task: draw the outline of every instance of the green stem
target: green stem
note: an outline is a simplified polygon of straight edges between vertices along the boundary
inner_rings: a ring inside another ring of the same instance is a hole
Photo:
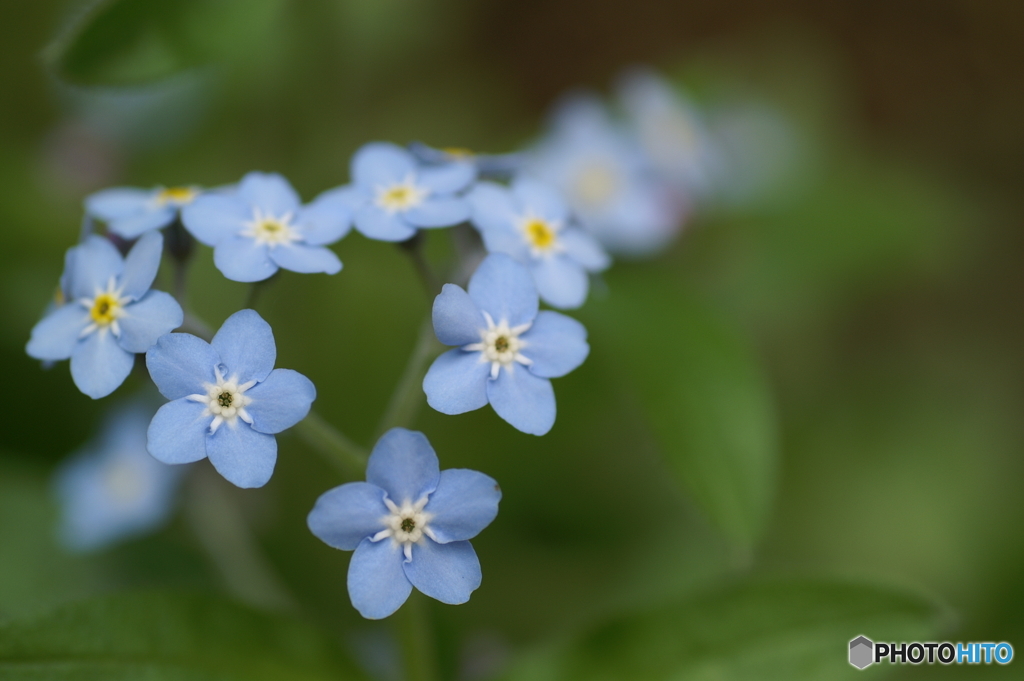
[[[368,456],[366,450],[348,438],[326,421],[317,413],[311,411],[306,418],[294,427],[297,434],[301,437],[312,447],[327,458],[330,463],[346,476],[360,477],[364,473]]]
[[[443,347],[435,338],[431,319],[429,315],[421,325],[414,349],[408,360],[402,375],[390,399],[385,412],[378,426],[377,437],[393,427],[411,427],[424,401],[422,385],[428,362],[435,357]]]
[[[399,610],[398,619],[399,636],[405,673],[405,681],[437,681],[437,661],[434,654],[435,646],[432,627],[428,620],[427,603],[424,596],[414,589],[404,606]]]

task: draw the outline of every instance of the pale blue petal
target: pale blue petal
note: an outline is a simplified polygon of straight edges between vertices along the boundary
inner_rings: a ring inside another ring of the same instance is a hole
[[[161,394],[169,400],[175,400],[189,395],[205,393],[204,383],[216,383],[215,367],[221,363],[219,355],[208,343],[193,335],[182,333],[171,333],[160,337],[155,345],[146,352],[146,364],[151,377]]]
[[[369,458],[367,468],[367,481],[383,489],[392,501],[400,505],[406,501],[414,502],[435,490],[439,477],[439,463],[435,452],[423,433],[402,428],[393,428],[384,434],[376,444]]]
[[[147,211],[112,219],[107,223],[109,231],[126,239],[133,239],[147,232],[160,229],[170,224],[175,218],[178,213],[178,208],[171,206],[164,206]]]
[[[541,311],[533,325],[521,338],[528,344],[521,353],[533,362],[529,368],[532,373],[543,378],[555,378],[563,376],[580,366],[589,354],[589,346],[586,341],[587,332],[584,326],[574,319],[552,311]]]
[[[227,369],[225,378],[236,375],[239,383],[244,383],[250,380],[264,381],[272,371],[276,360],[276,345],[271,327],[255,310],[245,309],[231,315],[223,324],[210,343]]]
[[[225,239],[236,234],[245,229],[245,224],[253,219],[253,209],[235,194],[206,193],[200,196],[182,209],[181,216],[183,225],[197,240],[208,246],[215,247]]]
[[[299,243],[286,245],[282,244],[269,250],[270,259],[280,267],[292,271],[302,273],[318,273],[337,274],[342,268],[342,264],[338,257],[329,248],[322,246],[309,246]]]
[[[362,540],[386,528],[383,519],[389,515],[389,511],[383,500],[385,492],[380,488],[367,482],[350,482],[334,488],[321,495],[307,518],[307,524],[312,533],[331,547],[342,550],[355,550]]]
[[[130,373],[134,363],[134,355],[122,349],[111,332],[95,331],[76,344],[72,352],[70,365],[73,381],[80,391],[94,399],[98,399],[109,395],[121,385]]]
[[[353,157],[351,165],[351,175],[353,182],[359,185],[372,188],[381,185],[388,185],[402,181],[410,174],[416,170],[416,164],[411,154],[404,149],[391,143],[381,142],[371,142],[361,147]]]
[[[229,236],[219,243],[214,249],[214,263],[226,278],[241,282],[252,282],[261,281],[268,278],[278,270],[278,266],[270,259],[267,245],[258,243],[250,237],[238,236]]]
[[[480,361],[481,354],[477,352],[467,352],[457,348],[441,354],[431,366],[423,380],[423,387],[429,406],[444,414],[457,415],[483,407],[488,401],[486,386],[490,369],[490,363]]]
[[[416,228],[407,223],[397,214],[389,214],[377,206],[371,203],[363,206],[356,214],[354,224],[356,229],[365,236],[371,239],[394,242],[407,240],[416,234]]]
[[[428,539],[421,543],[413,545],[411,561],[403,564],[406,577],[421,592],[444,603],[455,605],[467,602],[472,592],[480,586],[482,579],[480,564],[472,545],[467,541],[460,541],[444,544],[439,544]]]
[[[85,198],[85,209],[89,214],[98,219],[108,222],[141,213],[149,213],[154,205],[155,191],[136,188],[120,187],[99,191]]]
[[[563,309],[577,308],[585,302],[589,288],[589,278],[582,266],[560,254],[534,260],[531,270],[538,291],[542,299],[551,306]]]
[[[425,228],[432,228],[452,226],[470,219],[470,211],[468,203],[463,198],[448,197],[428,198],[420,204],[409,209],[403,213],[403,218],[413,225]]]
[[[251,206],[259,208],[264,215],[270,215],[276,217],[281,217],[290,213],[294,218],[301,206],[301,198],[286,179],[277,173],[250,172],[241,181],[238,186],[238,197]]]
[[[350,188],[344,187],[324,192],[308,205],[302,208],[295,223],[301,234],[305,243],[314,246],[331,244],[343,238],[350,230],[357,202],[356,193]]]
[[[428,525],[439,544],[471,539],[491,523],[497,514],[502,491],[494,479],[480,472],[464,469],[449,469],[442,472],[437,488],[431,495],[424,510],[433,516]]]
[[[163,236],[158,232],[149,232],[140,238],[132,248],[125,259],[123,271],[121,275],[120,284],[124,295],[139,301],[151,287],[156,277],[160,265],[163,249]]]
[[[169,402],[161,407],[151,421],[147,433],[147,449],[154,458],[166,464],[185,464],[200,460],[207,456],[206,439],[212,419],[211,415],[204,415],[205,405],[184,398]]]
[[[33,327],[30,339],[26,347],[27,355],[37,359],[54,361],[70,358],[81,332],[91,321],[89,312],[77,303],[71,302],[57,308],[41,320]]]
[[[155,344],[158,339],[181,325],[183,321],[183,312],[177,301],[167,293],[159,291],[151,291],[139,301],[125,306],[125,315],[118,320],[121,332],[118,342],[125,351],[135,353],[145,352]]]
[[[222,424],[213,435],[206,435],[206,449],[208,457],[216,470],[231,483],[242,488],[255,488],[264,486],[271,477],[277,460],[277,443],[274,436],[257,432],[240,419],[235,421],[234,427],[226,423]]]
[[[510,227],[505,228],[492,228],[481,230],[481,234],[485,247],[489,253],[504,253],[521,263],[527,263],[533,259],[530,249],[522,232]]]
[[[539,303],[537,292],[529,271],[510,257],[503,254],[491,254],[481,264],[469,281],[469,294],[480,310],[489,313],[495,322],[507,321],[511,327],[531,322],[537,314]]]
[[[559,241],[562,245],[567,256],[581,265],[587,270],[593,272],[605,270],[611,263],[611,259],[596,239],[581,229],[570,227],[560,232]]]
[[[274,369],[266,379],[246,392],[244,396],[252,398],[252,403],[245,408],[253,419],[252,427],[257,431],[269,434],[278,433],[294,425],[306,417],[316,396],[316,391],[312,382],[305,376],[295,371],[287,369]]]
[[[432,310],[432,320],[435,333],[439,341],[446,345],[460,346],[481,341],[481,329],[487,328],[486,322],[476,305],[465,290],[454,284],[445,284],[440,294],[435,297]]]
[[[559,192],[549,185],[527,176],[520,176],[511,184],[511,191],[525,212],[552,222],[565,222],[569,216],[568,207]]]
[[[514,204],[511,193],[504,187],[492,182],[479,182],[474,187],[465,197],[471,208],[471,218],[476,227],[483,232],[494,230],[509,232],[514,231],[516,221],[520,216],[520,212]]]
[[[394,613],[407,599],[412,589],[412,585],[403,570],[404,554],[401,546],[387,539],[376,542],[364,539],[355,550],[349,565],[347,584],[352,605],[366,619],[382,619]]]
[[[108,239],[91,234],[83,243],[70,249],[69,256],[66,260],[66,267],[70,267],[68,282],[72,299],[91,298],[95,296],[98,290],[105,290],[111,278],[115,278],[121,275],[124,264],[121,256],[117,249]]]
[[[535,435],[542,435],[548,432],[554,424],[556,413],[556,407],[553,389],[549,380],[532,374],[525,366],[517,365],[511,375],[503,368],[497,379],[487,382],[487,392],[490,403],[498,415],[514,427],[523,432]]]
[[[417,172],[417,184],[427,187],[434,194],[450,194],[458,192],[470,185],[476,177],[476,169],[473,163],[462,161],[440,165],[423,167]]]

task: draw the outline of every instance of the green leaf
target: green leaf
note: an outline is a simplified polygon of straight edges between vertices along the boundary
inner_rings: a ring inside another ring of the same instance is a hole
[[[681,603],[616,620],[559,649],[549,649],[525,658],[505,677],[510,681],[552,681],[641,679],[648,681],[679,679],[821,681],[857,677],[861,672],[848,664],[848,642],[861,634],[875,641],[929,641],[950,622],[949,612],[929,599],[913,593],[882,587],[847,583],[778,581],[737,584]]]
[[[292,618],[254,611],[228,602],[184,594],[148,592],[111,596],[67,606],[41,618],[0,626],[0,677],[8,681],[43,679],[58,681],[102,679],[106,681],[147,679],[153,681],[186,679],[255,681],[261,679],[319,681],[362,678],[338,652],[339,643],[325,638],[320,632]]]
[[[607,343],[623,389],[635,394],[645,409],[651,429],[668,463],[697,504],[722,531],[741,544],[752,544],[763,532],[773,502],[777,460],[776,418],[768,385],[742,338],[702,305],[677,287],[670,273],[647,264],[641,267],[623,268],[609,276],[610,293],[602,308],[595,307],[591,323],[594,346]]]

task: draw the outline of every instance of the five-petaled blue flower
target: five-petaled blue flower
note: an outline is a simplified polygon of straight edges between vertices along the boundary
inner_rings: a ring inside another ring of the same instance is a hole
[[[491,477],[468,469],[439,470],[438,458],[424,434],[397,427],[387,432],[377,443],[367,463],[367,482],[346,483],[321,495],[307,519],[312,533],[330,546],[343,550],[355,550],[348,569],[348,589],[353,606],[366,618],[379,619],[391,615],[407,600],[413,586],[428,596],[449,604],[464,604],[481,582],[480,564],[470,540],[495,519],[501,494],[499,487]]]
[[[394,144],[377,142],[364,145],[354,155],[351,165],[352,184],[328,195],[341,197],[354,208],[354,222],[356,229],[369,238],[386,241],[404,241],[414,236],[418,228],[431,228],[451,226],[469,219],[469,205],[457,193],[469,186],[476,176],[475,166],[470,161],[458,161],[429,165],[419,162],[412,153]]]
[[[344,202],[326,194],[303,207],[299,195],[281,175],[251,172],[232,190],[204,193],[182,210],[182,223],[198,241],[214,248],[214,263],[227,279],[244,282],[262,281],[282,268],[301,273],[338,273],[342,267],[340,260],[325,246],[342,238],[350,230],[351,212]]]
[[[471,278],[467,292],[457,285],[446,284],[433,304],[433,326],[438,339],[444,344],[459,346],[437,357],[422,382],[428,403],[435,409],[446,414],[461,414],[491,404],[497,414],[517,429],[535,435],[543,435],[553,427],[556,414],[554,393],[549,379],[565,375],[580,365],[589,353],[585,328],[579,322],[559,313],[538,310],[538,294],[526,268],[503,254],[492,254],[487,257]]]
[[[296,424],[306,416],[316,395],[315,387],[308,378],[292,370],[274,369],[276,346],[270,326],[254,310],[242,310],[228,318],[209,344],[190,334],[179,333],[164,335],[147,354],[147,368],[160,393],[172,401],[162,406],[153,419],[148,432],[148,450],[156,459],[171,464],[189,463],[208,457],[218,473],[237,486],[247,488],[264,486],[271,477],[277,459],[277,444],[274,435]]]
[[[150,290],[160,264],[163,241],[161,233],[151,232],[143,235],[124,259],[110,240],[94,235],[67,251],[62,282],[62,292],[67,302],[53,310],[33,328],[26,350],[33,358],[51,361],[71,358],[71,373],[76,386],[84,393],[95,399],[109,395],[127,378],[133,366],[135,353],[145,352],[163,335],[181,325],[183,318],[181,307],[168,293]]]
[[[88,445],[59,468],[56,475],[55,488],[61,507],[60,539],[69,549],[85,551],[98,549],[123,539],[148,533],[165,522],[173,509],[178,485],[184,472],[183,467],[172,467],[155,460],[146,452],[146,431],[154,410],[139,404],[116,407],[108,417],[96,441]]]
[[[520,175],[509,188],[490,182],[479,182],[467,197],[472,209],[472,221],[480,230],[487,250],[492,253],[506,253],[529,268],[541,299],[552,306],[562,308],[577,308],[585,301],[589,286],[588,272],[604,270],[611,262],[598,242],[588,233],[571,223],[569,209],[556,190],[547,185]]]
[[[198,188],[189,186],[147,189],[123,187],[107,189],[93,194],[86,198],[85,205],[86,212],[92,217],[105,221],[111,232],[125,239],[134,239],[149,231],[163,228],[170,224],[177,218],[182,207],[191,203],[201,193]]]

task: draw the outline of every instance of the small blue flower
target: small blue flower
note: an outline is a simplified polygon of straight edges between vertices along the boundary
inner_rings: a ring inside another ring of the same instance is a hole
[[[89,236],[83,243],[68,250],[61,280],[65,303],[57,307],[33,328],[26,350],[33,358],[50,361],[71,359],[71,373],[76,386],[84,393],[95,399],[109,395],[128,377],[134,362],[134,354],[147,351],[160,336],[181,325],[184,316],[177,302],[167,293],[150,290],[160,264],[163,241],[161,233],[151,232],[143,235],[124,259],[110,241],[97,235]]]
[[[184,468],[166,466],[152,458],[146,451],[146,429],[154,411],[136,404],[115,409],[107,419],[97,440],[81,450],[59,468],[55,480],[56,493],[61,506],[60,538],[63,544],[73,550],[85,551],[98,549],[124,539],[145,534],[161,526],[170,516]]]
[[[554,424],[556,413],[554,393],[549,379],[565,375],[580,365],[589,353],[585,328],[577,321],[553,311],[538,311],[538,295],[529,273],[524,267],[504,254],[492,254],[487,257],[470,279],[468,293],[458,286],[447,283],[433,303],[433,321],[435,333],[442,344],[460,346],[437,357],[422,381],[428,404],[442,413],[454,415],[477,409],[489,403],[500,417],[519,430],[536,435],[546,434]]]
[[[307,518],[310,531],[328,545],[341,550],[355,550],[348,569],[348,589],[353,606],[367,619],[381,619],[394,613],[409,598],[413,585],[424,594],[448,604],[464,604],[481,582],[480,563],[469,541],[494,520],[502,493],[493,478],[468,469],[439,470],[438,458],[426,437],[421,433],[396,427],[384,434],[375,446],[367,464],[367,481],[344,484],[321,495]]]
[[[191,203],[201,193],[197,187],[178,187],[144,189],[123,187],[107,189],[93,194],[86,198],[85,207],[87,214],[107,223],[109,231],[125,239],[135,239],[148,231],[160,229],[170,224],[177,218],[182,207]]]
[[[147,353],[146,360],[150,374],[161,394],[171,401],[158,410],[148,429],[148,450],[156,459],[169,464],[189,463],[208,457],[217,471],[236,486],[247,488],[264,486],[271,477],[277,459],[277,444],[274,435],[296,424],[306,416],[316,395],[315,387],[309,379],[295,371],[275,368],[276,348],[271,327],[254,310],[242,310],[228,318],[209,344],[191,334],[177,333],[164,335]]]
[[[340,259],[325,246],[343,238],[350,228],[351,214],[346,203],[327,193],[303,207],[299,195],[281,175],[252,172],[245,176],[233,191],[207,192],[182,210],[182,223],[198,241],[214,248],[214,263],[227,279],[243,282],[254,282],[266,279],[282,268],[297,272],[335,274],[343,268]]]
[[[467,197],[472,207],[472,220],[481,232],[487,250],[492,253],[506,253],[529,268],[542,300],[556,308],[576,308],[584,303],[589,289],[588,272],[604,270],[611,262],[598,242],[590,235],[570,222],[569,210],[557,191],[547,185],[520,175],[509,189],[490,182],[479,182]]]
[[[469,219],[469,207],[465,200],[456,195],[476,179],[476,170],[471,162],[455,161],[433,165],[421,164],[410,152],[394,144],[376,142],[364,145],[353,157],[351,167],[352,185],[343,189],[355,210],[354,224],[357,230],[369,238],[386,241],[404,241],[414,236],[418,228],[448,227]]]

